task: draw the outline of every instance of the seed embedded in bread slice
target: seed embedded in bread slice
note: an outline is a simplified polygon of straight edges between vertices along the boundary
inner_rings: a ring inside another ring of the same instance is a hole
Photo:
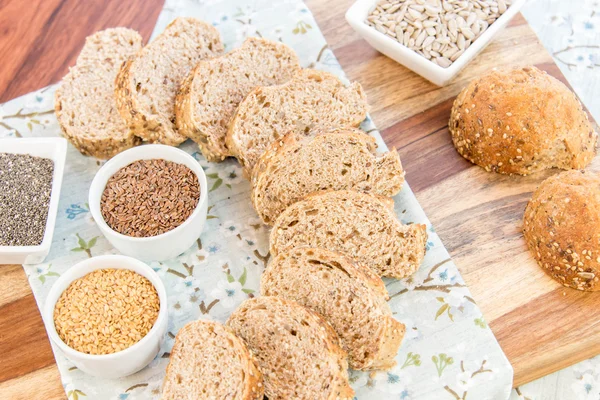
[[[175,125],[175,98],[181,83],[199,61],[222,54],[223,48],[218,31],[211,25],[193,18],[179,17],[170,23],[161,34],[123,65],[117,77],[115,95],[119,112],[134,134],[148,142],[159,143],[170,145],[179,145],[188,138],[177,132]]]
[[[295,302],[276,297],[264,296],[247,300],[229,317],[227,323],[246,344],[255,355],[260,369],[264,377],[265,393],[269,400],[310,400],[321,399],[325,400],[352,399],[355,394],[348,382],[348,366],[345,351],[341,348],[339,339],[330,325],[319,315]]]
[[[372,268],[376,275],[400,279],[413,274],[419,267],[424,257],[427,238],[426,226],[422,224],[403,225],[398,221],[394,211],[392,199],[348,190],[341,191],[327,191],[314,193],[288,207],[277,219],[270,234],[270,253],[274,257],[284,251],[297,247],[318,247],[341,252]]]
[[[176,124],[179,132],[195,141],[199,146],[202,153],[208,161],[219,162],[231,155],[225,144],[225,138],[230,120],[239,104],[249,92],[259,86],[277,85],[288,81],[299,71],[300,67],[297,56],[291,48],[282,43],[259,38],[247,38],[241,47],[223,56],[198,63],[182,84],[175,103]]]
[[[199,399],[217,399],[262,400],[264,395],[264,388],[261,374],[255,360],[243,341],[235,335],[231,328],[215,322],[198,320],[188,323],[177,333],[163,385],[162,400]]]
[[[324,129],[347,126],[356,127],[364,120],[368,108],[365,94],[360,84],[355,82],[347,87],[334,75],[321,71],[306,69],[301,71],[285,84],[274,86],[256,88],[240,103],[229,125],[226,140],[227,147],[245,168],[247,176],[251,175],[254,165],[270,143],[291,132],[307,135],[313,134]]]
[[[251,198],[255,209],[265,224],[272,225],[276,219],[287,207],[311,193],[321,190],[344,190],[349,189],[389,197],[396,195],[401,189],[404,179],[404,173],[398,152],[394,149],[384,154],[376,154],[377,145],[374,138],[355,128],[347,128],[330,131],[310,137],[292,133],[272,143],[261,157],[255,166],[252,177],[252,187]]]
[[[83,154],[102,159],[107,159],[122,151],[134,146],[141,141],[132,134],[118,112],[114,96],[115,78],[122,63],[137,53],[142,47],[142,38],[136,31],[125,28],[110,28],[96,33],[88,37],[77,59],[75,66],[71,68],[55,92],[55,114],[65,137]]]
[[[376,370],[389,369],[396,365],[395,358],[405,333],[405,326],[393,318],[391,310],[387,303],[388,293],[382,280],[367,266],[361,264],[340,253],[324,249],[306,247],[297,248],[278,254],[270,263],[261,278],[261,294],[267,296],[276,296],[295,301],[323,316],[332,326],[340,338],[343,348],[348,354],[350,367],[356,370]]]

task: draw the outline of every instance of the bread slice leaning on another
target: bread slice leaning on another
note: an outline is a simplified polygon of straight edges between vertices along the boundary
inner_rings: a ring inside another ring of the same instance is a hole
[[[330,325],[319,315],[295,302],[275,297],[264,296],[247,300],[229,317],[227,323],[239,337],[243,339],[257,358],[259,367],[264,376],[265,394],[269,400],[338,400],[353,399],[354,393],[348,382],[348,366],[345,351],[341,348],[339,339]]]
[[[55,114],[65,137],[83,154],[102,159],[107,159],[122,151],[134,146],[141,141],[132,134],[118,112],[114,96],[115,78],[122,63],[138,52],[142,47],[142,38],[136,31],[125,28],[110,28],[96,33],[88,37],[74,67],[70,69],[55,92]]]
[[[264,388],[261,374],[250,352],[242,340],[236,336],[230,328],[215,322],[198,320],[188,323],[177,334],[164,381],[162,400],[203,399],[262,400],[264,395]]]
[[[270,144],[289,133],[296,133],[310,135],[326,129],[346,126],[358,127],[366,116],[368,107],[365,93],[360,84],[355,82],[347,87],[334,75],[321,71],[306,69],[299,72],[293,79],[282,85],[255,88],[239,105],[229,125],[226,140],[227,148],[238,159],[245,169],[247,176],[251,175],[255,163]]]
[[[219,162],[231,155],[225,144],[225,138],[230,120],[238,105],[250,91],[259,86],[267,86],[281,84],[289,80],[300,68],[298,59],[294,51],[284,44],[259,38],[248,38],[241,47],[223,56],[198,63],[182,84],[175,103],[176,123],[178,131],[198,143],[202,153],[208,161]]]
[[[223,46],[218,31],[211,25],[193,18],[179,17],[170,23],[162,33],[140,51],[133,58],[123,65],[117,77],[115,94],[119,111],[133,133],[145,141],[170,145],[178,145],[188,138],[177,132],[175,126],[175,97],[182,81],[199,61],[217,56],[223,53]]]
[[[276,296],[295,301],[323,316],[332,326],[340,338],[344,349],[349,354],[349,366],[356,370],[373,370],[390,369],[396,365],[395,358],[405,333],[405,326],[393,318],[391,310],[387,303],[388,293],[382,280],[367,267],[339,253],[324,249],[304,247],[295,249],[278,254],[271,262],[263,274],[261,280],[261,295]]]
[[[426,226],[422,224],[403,225],[399,222],[393,209],[393,199],[347,190],[317,192],[290,206],[277,218],[270,235],[270,252],[273,257],[287,250],[297,247],[318,247],[341,252],[372,268],[377,275],[399,279],[412,275],[419,267],[425,255],[425,246],[427,239]]]
[[[331,130],[313,137],[307,137],[297,134],[290,134],[272,143],[256,164],[253,171],[251,198],[255,209],[265,224],[272,225],[277,217],[285,208],[309,194],[321,190],[341,190],[350,189],[390,197],[398,193],[404,182],[404,173],[398,152],[394,149],[384,154],[376,154],[377,145],[374,138],[357,129],[348,128]]]

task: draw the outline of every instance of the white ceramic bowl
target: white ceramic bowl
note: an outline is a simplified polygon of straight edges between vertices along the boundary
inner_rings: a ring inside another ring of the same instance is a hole
[[[28,154],[34,156],[48,158],[54,162],[54,166],[51,197],[49,205],[48,214],[44,235],[41,244],[36,246],[0,246],[0,264],[34,264],[43,262],[50,250],[57,213],[60,194],[64,170],[67,147],[67,141],[63,138],[10,138],[0,139],[0,152],[18,154]]]
[[[117,155],[104,164],[93,179],[89,193],[89,205],[92,216],[109,242],[122,253],[145,261],[162,261],[178,256],[193,245],[199,237],[205,224],[207,213],[207,195],[208,191],[206,177],[200,164],[191,156],[185,152],[174,147],[162,145],[152,144],[135,147]],[[198,178],[200,186],[200,198],[197,206],[191,215],[179,226],[167,232],[156,236],[140,238],[127,236],[117,232],[109,227],[102,216],[100,209],[100,201],[108,179],[120,169],[139,159],[162,159],[185,165],[195,173]]]
[[[44,312],[44,320],[47,332],[51,340],[61,351],[69,359],[82,371],[91,375],[106,378],[118,378],[132,374],[142,369],[150,363],[157,355],[166,332],[168,323],[166,290],[159,276],[146,264],[133,258],[119,255],[108,255],[89,258],[73,266],[58,279],[52,287],[47,297]],[[125,350],[105,355],[92,355],[77,351],[70,347],[61,340],[55,328],[53,316],[55,304],[60,296],[74,280],[78,279],[95,270],[104,268],[129,269],[147,278],[156,288],[160,302],[159,315],[153,327],[141,340]]]
[[[484,49],[491,40],[520,10],[526,0],[514,0],[512,5],[479,37],[472,43],[470,47],[447,68],[440,67],[397,41],[365,23],[367,17],[377,4],[377,0],[357,0],[346,13],[346,19],[353,29],[361,35],[372,47],[430,81],[439,86],[445,86],[480,52]]]

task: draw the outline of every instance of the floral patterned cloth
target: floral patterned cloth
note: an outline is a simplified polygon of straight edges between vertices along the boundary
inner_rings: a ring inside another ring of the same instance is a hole
[[[351,371],[352,386],[357,390],[357,399],[503,399],[510,398],[549,399],[597,398],[600,394],[600,359],[592,359],[525,386],[511,394],[512,370],[449,256],[407,184],[395,199],[396,211],[401,222],[418,222],[427,224],[429,236],[426,258],[420,270],[413,276],[402,281],[386,280],[394,315],[407,326],[406,337],[397,357],[398,366],[390,371],[370,374]],[[171,261],[150,264],[166,283],[169,300],[169,319],[168,334],[157,358],[145,370],[117,381],[93,378],[79,371],[55,348],[55,355],[66,393],[70,399],[159,399],[161,385],[175,333],[187,322],[199,318],[224,322],[230,313],[246,298],[258,295],[259,277],[268,260],[268,228],[261,224],[251,207],[248,182],[242,178],[240,166],[231,159],[219,164],[207,163],[191,142],[180,147],[192,154],[205,169],[209,184],[209,215],[205,230],[195,246]],[[195,16],[211,22],[219,29],[228,50],[239,46],[247,36],[259,36],[282,41],[295,49],[304,66],[326,70],[343,77],[343,72],[322,36],[312,15],[301,0],[282,0],[275,2],[264,0],[167,0],[154,32],[155,36],[175,17],[181,15]],[[44,264],[24,266],[38,304],[42,308],[48,291],[58,276],[75,263],[88,257],[116,252],[101,234],[91,217],[86,203],[89,184],[102,163],[94,159],[82,156],[70,146],[52,249]],[[56,136],[60,134],[52,109],[54,86],[0,105],[0,136]],[[567,22],[554,21],[558,27],[570,22],[573,30],[587,30],[587,21],[578,26],[580,19],[556,12]],[[566,44],[569,49],[554,56],[570,56],[583,49],[578,43],[580,35],[573,34],[573,41]],[[368,118],[362,127],[378,139],[381,151],[386,147]],[[592,112],[599,96],[589,101],[581,95]],[[597,12],[591,14],[588,22],[598,27]],[[585,7],[597,7],[599,0],[585,0]],[[597,68],[586,61],[582,72]],[[542,0],[556,6],[559,1]],[[597,79],[587,86],[599,85]],[[596,47],[589,45],[590,55]]]
[[[596,121],[600,123],[600,0],[529,0],[522,9],[523,14],[536,33],[582,101],[587,107]]]

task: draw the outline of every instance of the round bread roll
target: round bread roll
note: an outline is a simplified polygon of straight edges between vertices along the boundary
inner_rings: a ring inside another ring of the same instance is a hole
[[[537,171],[554,167],[564,169],[581,169],[588,165],[595,154],[598,134],[594,130],[577,97],[561,82],[537,68],[531,66],[516,69],[508,68],[494,70],[472,81],[457,97],[452,108],[449,126],[455,148],[463,157],[489,171],[501,173],[526,175]]]
[[[540,266],[553,278],[565,286],[586,291],[600,291],[600,175],[590,172],[574,170],[561,173],[546,179],[534,193],[526,208],[524,216],[524,235],[527,245]]]

